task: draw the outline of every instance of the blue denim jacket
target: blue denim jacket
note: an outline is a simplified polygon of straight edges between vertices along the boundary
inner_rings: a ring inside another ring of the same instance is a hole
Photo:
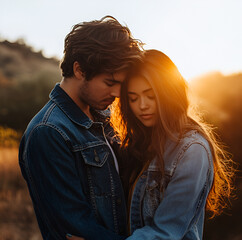
[[[124,239],[126,234],[126,211],[124,195],[120,179],[115,167],[112,154],[107,144],[104,132],[106,130],[104,122],[94,122],[85,115],[59,85],[56,85],[50,95],[50,100],[36,116],[32,120],[29,124],[23,137],[20,144],[19,161],[22,173],[27,183],[43,239],[47,239],[64,240],[67,232],[78,236],[82,236],[87,240],[91,240],[95,239],[104,240]]]
[[[161,175],[158,169],[158,164],[156,158],[151,162],[147,170],[144,171],[137,181],[132,196],[130,211],[130,227],[132,235],[127,240],[159,240],[179,240],[177,239],[195,240],[202,239],[206,199],[211,187],[213,180],[213,173],[212,154],[208,143],[197,131],[189,131],[177,146],[174,142],[168,141],[165,148],[164,158],[165,166],[165,179],[161,180]],[[163,195],[161,186],[166,187]]]

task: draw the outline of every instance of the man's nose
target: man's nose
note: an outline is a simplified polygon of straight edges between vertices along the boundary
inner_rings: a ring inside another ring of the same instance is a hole
[[[118,97],[119,99],[120,95],[121,85],[120,84],[116,84],[116,85],[112,87],[111,94],[112,97]]]

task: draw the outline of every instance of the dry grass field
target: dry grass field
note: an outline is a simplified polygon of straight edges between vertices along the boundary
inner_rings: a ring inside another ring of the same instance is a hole
[[[0,150],[0,240],[38,240],[42,239],[38,227],[34,212],[25,181],[22,177],[18,163],[18,147],[1,147]]]

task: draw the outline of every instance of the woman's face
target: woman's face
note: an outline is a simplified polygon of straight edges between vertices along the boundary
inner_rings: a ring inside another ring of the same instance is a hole
[[[154,91],[146,79],[142,77],[134,77],[129,80],[128,85],[128,94],[129,104],[132,111],[136,117],[137,118],[147,127],[151,127],[155,125],[158,113],[157,112],[157,108]]]

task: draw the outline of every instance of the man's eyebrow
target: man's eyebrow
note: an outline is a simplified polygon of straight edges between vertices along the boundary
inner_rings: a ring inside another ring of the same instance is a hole
[[[114,79],[112,78],[105,78],[105,80],[111,82],[121,84],[122,82]]]

